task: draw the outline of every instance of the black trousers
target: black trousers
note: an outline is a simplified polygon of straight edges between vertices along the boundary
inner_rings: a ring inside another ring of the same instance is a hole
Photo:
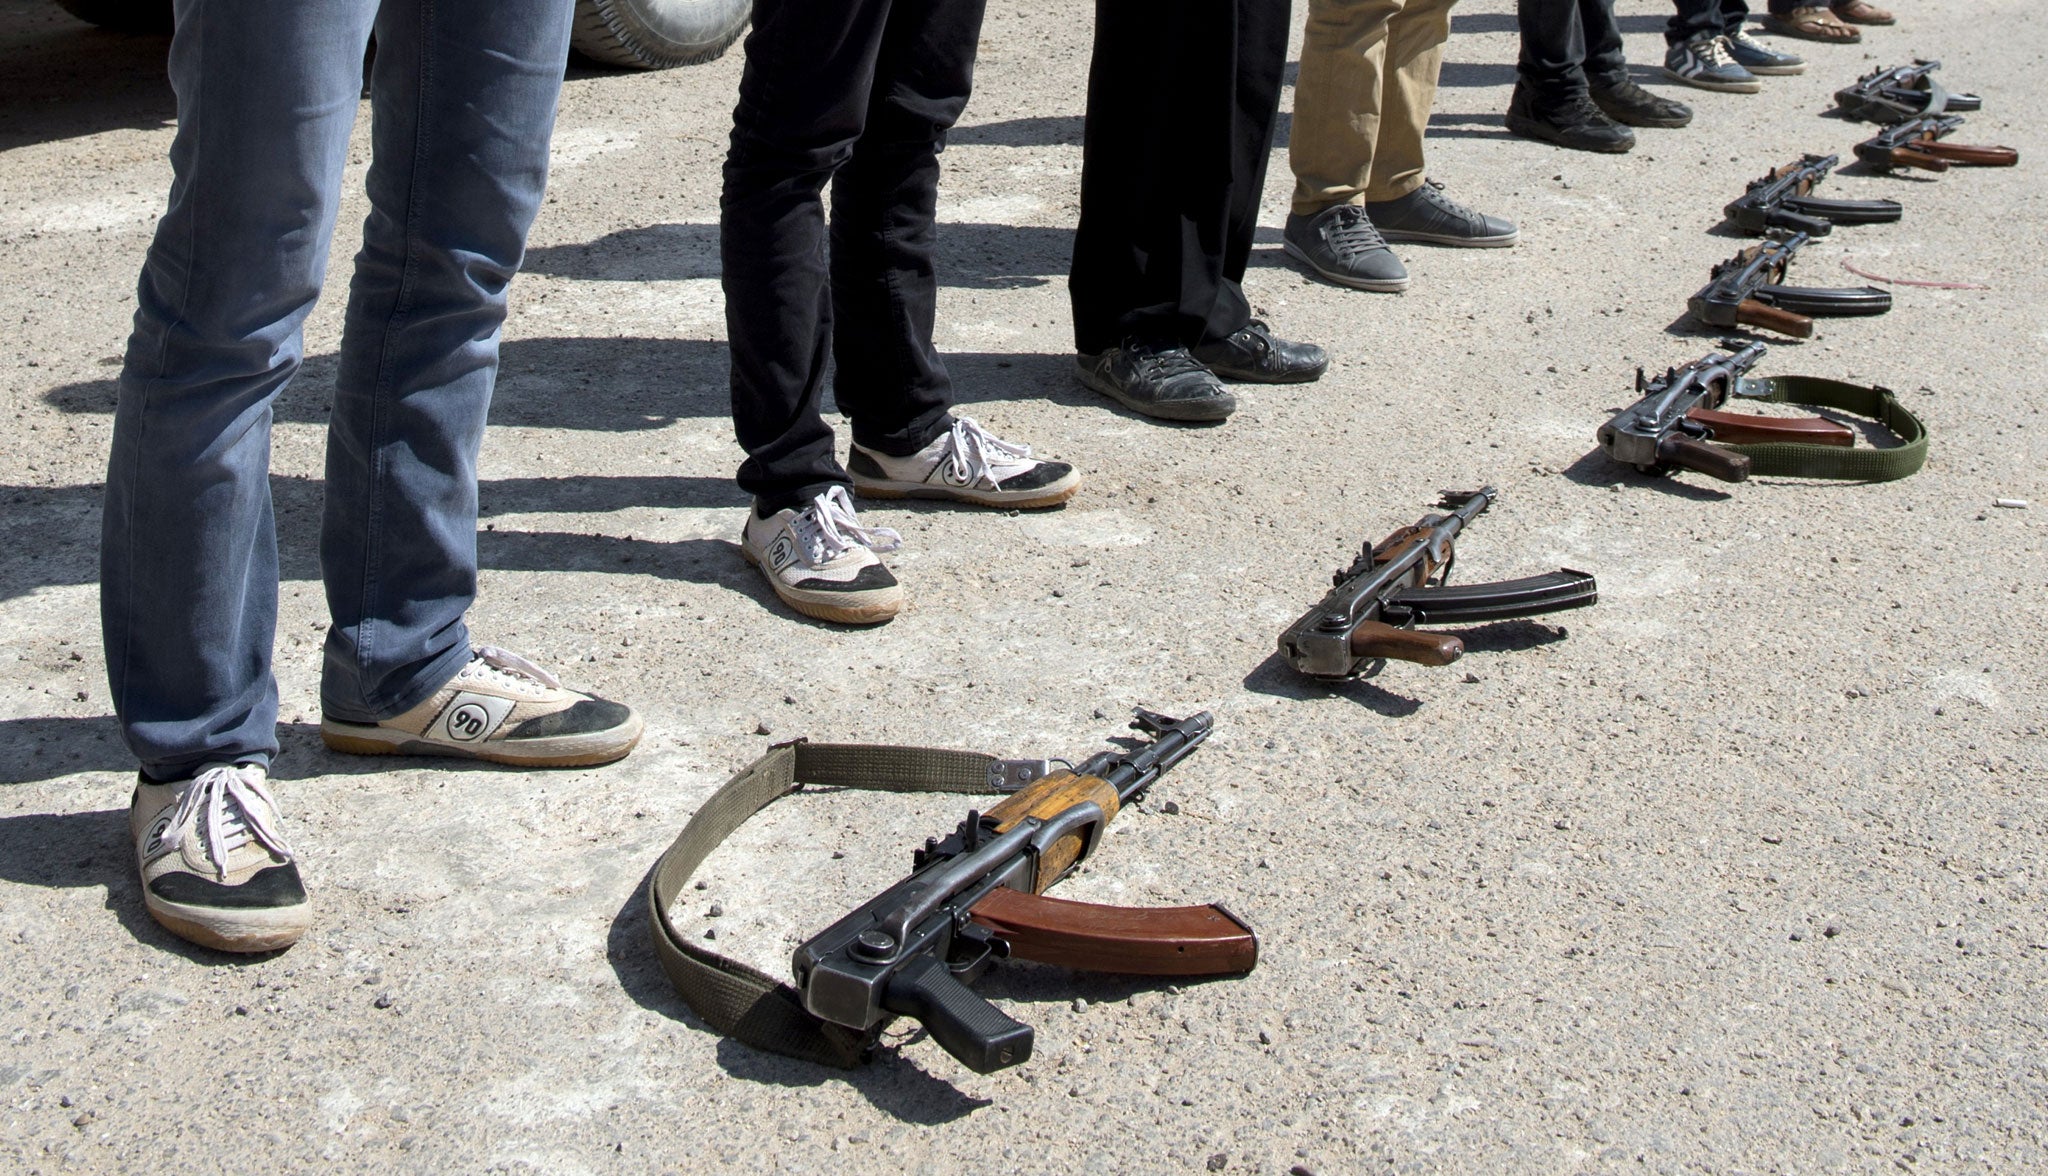
[[[1614,13],[1614,0],[1518,0],[1517,16],[1521,40],[1518,76],[1536,102],[1553,102],[1585,93],[1589,86],[1607,90],[1628,79],[1621,35]]]
[[[819,409],[829,356],[834,364],[834,397],[861,445],[899,456],[915,452],[950,425],[951,383],[931,343],[937,293],[933,257],[938,152],[968,99],[985,0],[757,0],[723,179],[720,239],[731,358],[732,409],[738,441],[748,454],[737,478],[766,511],[800,506],[817,492],[848,480]],[[822,193],[831,184],[829,246]]]
[[[1250,308],[1239,286],[1249,258],[1271,148],[1291,22],[1290,0],[1098,0],[1086,116],[1080,216],[1070,280],[1077,350],[1088,355],[1116,346],[1127,337],[1173,341],[1190,346],[1227,337],[1250,321]]]
[[[1745,0],[1675,0],[1676,12],[1667,24],[1666,39],[1668,44],[1677,45],[1702,35],[1718,36],[1738,29],[1749,15],[1749,9]]]

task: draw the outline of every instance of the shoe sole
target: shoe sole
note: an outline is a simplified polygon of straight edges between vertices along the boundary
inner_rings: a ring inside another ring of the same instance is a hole
[[[1803,62],[1797,65],[1765,66],[1749,65],[1745,67],[1753,74],[1767,77],[1800,75],[1806,72],[1808,66]]]
[[[941,500],[999,509],[1041,509],[1064,503],[1079,491],[1081,479],[1076,471],[1055,483],[1026,492],[983,491],[913,482],[865,480],[858,474],[853,476],[854,492],[863,498]]]
[[[1321,268],[1300,248],[1292,242],[1283,242],[1283,252],[1301,264],[1317,277],[1336,285],[1372,292],[1400,293],[1410,286],[1410,278],[1386,279],[1358,278],[1340,274]]]
[[[743,543],[741,551],[746,560],[759,569],[779,599],[799,613],[820,620],[847,625],[868,626],[884,623],[894,618],[902,608],[901,586],[895,590],[895,600],[861,601],[859,597],[873,595],[875,590],[855,596],[854,603],[844,603],[844,597],[836,597],[829,600],[807,595],[783,585]]]
[[[1547,125],[1510,116],[1504,119],[1504,125],[1510,132],[1531,139],[1550,143],[1568,149],[1605,154],[1624,154],[1632,150],[1635,145],[1634,139],[1609,145],[1601,144],[1578,144],[1565,142],[1561,134]],[[1671,126],[1683,126],[1685,123],[1672,123]]]
[[[1453,247],[1494,248],[1507,247],[1516,244],[1519,238],[1519,230],[1502,235],[1483,237],[1458,236],[1414,231],[1388,230],[1381,229],[1381,236],[1390,243],[1421,243]]]
[[[644,732],[644,723],[636,711],[628,725],[607,731],[542,738],[525,741],[501,740],[473,747],[427,740],[410,732],[372,725],[351,724],[322,718],[321,739],[329,749],[354,756],[395,755],[456,758],[485,761],[509,766],[538,768],[595,766],[622,759],[634,749]]]
[[[1760,92],[1762,88],[1761,83],[1753,79],[1746,82],[1721,82],[1702,78],[1690,77],[1666,67],[1660,67],[1660,73],[1667,78],[1698,89],[1718,92],[1739,93],[1753,93]]]
[[[295,944],[311,926],[310,904],[264,910],[225,911],[169,902],[157,898],[144,887],[145,907],[156,922],[182,939],[218,951],[237,953],[260,953],[277,951]]]
[[[1075,369],[1076,377],[1083,385],[1116,401],[1132,411],[1156,419],[1195,423],[1215,423],[1226,419],[1237,409],[1234,397],[1226,395],[1201,402],[1181,402],[1176,407],[1141,403],[1128,398],[1112,381],[1098,378],[1092,370],[1078,363]]]

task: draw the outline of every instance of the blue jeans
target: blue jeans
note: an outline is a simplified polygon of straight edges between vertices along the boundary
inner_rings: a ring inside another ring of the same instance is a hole
[[[370,723],[403,713],[439,688],[470,656],[463,616],[475,593],[476,460],[494,380],[507,290],[545,186],[549,137],[566,58],[572,0],[178,0],[169,67],[179,111],[169,203],[145,260],[118,398],[105,502],[101,578],[103,634],[115,710],[146,774],[172,779],[213,760],[267,761],[276,749],[277,688],[271,672],[279,569],[268,479],[271,403],[301,365],[303,322],[319,295],[361,88],[364,47],[375,28],[369,205],[349,296],[327,447],[321,562],[331,620],[320,692],[325,714]]]

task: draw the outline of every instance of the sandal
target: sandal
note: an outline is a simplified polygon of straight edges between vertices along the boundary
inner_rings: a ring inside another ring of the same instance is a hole
[[[1840,44],[1856,43],[1862,39],[1860,31],[1838,19],[1826,5],[1805,5],[1793,9],[1788,13],[1781,15],[1774,13],[1768,18],[1768,24],[1772,31],[1791,37],[1813,41]]]
[[[1857,24],[1880,26],[1894,25],[1896,19],[1891,12],[1878,8],[1864,0],[1832,0],[1831,6],[1834,14],[1845,21]]]

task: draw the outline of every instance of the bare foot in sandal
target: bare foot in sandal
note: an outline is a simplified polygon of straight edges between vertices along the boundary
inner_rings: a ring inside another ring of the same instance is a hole
[[[1832,0],[1831,6],[1834,14],[1844,21],[1856,24],[1879,26],[1887,26],[1895,23],[1894,15],[1863,0]]]
[[[1843,44],[1854,43],[1861,41],[1860,31],[1838,19],[1826,5],[1803,5],[1782,14],[1774,12],[1769,16],[1768,25],[1773,31],[1795,38],[1819,42]]]

